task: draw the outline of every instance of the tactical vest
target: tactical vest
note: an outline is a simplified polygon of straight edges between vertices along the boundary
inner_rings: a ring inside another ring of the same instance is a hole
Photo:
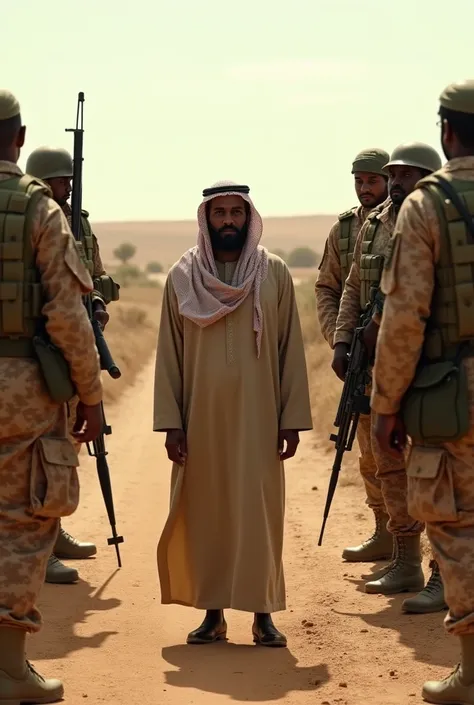
[[[440,247],[439,260],[435,267],[435,284],[431,307],[431,314],[426,327],[423,355],[428,360],[448,360],[456,358],[461,343],[467,343],[474,355],[474,241],[457,209],[429,176],[420,182],[420,187],[429,191],[437,210],[440,226]],[[454,179],[447,173],[442,177],[449,181],[465,205],[470,214],[474,219],[474,182]]]
[[[349,275],[353,259],[353,253],[355,245],[355,238],[352,238],[353,221],[356,216],[357,207],[353,207],[353,208],[339,215],[338,218],[340,224],[339,233],[339,252],[341,279],[342,286]]]
[[[109,304],[110,302],[119,300],[119,294],[120,286],[108,275],[102,275],[98,277],[94,277],[94,238],[91,226],[88,219],[89,213],[85,210],[81,210],[81,241],[76,241],[80,257],[88,270],[93,280],[94,290],[100,294],[105,304]]]
[[[0,357],[34,357],[32,339],[42,321],[42,310],[44,302],[44,295],[40,275],[35,263],[36,256],[31,243],[33,220],[36,204],[41,197],[50,193],[48,188],[40,181],[28,175],[23,175],[0,182]]]
[[[94,269],[94,262],[93,247],[94,247],[92,230],[88,219],[89,213],[83,209],[81,212],[81,240],[77,242],[78,249],[82,260],[86,267],[92,278]]]
[[[360,263],[360,307],[363,311],[367,304],[377,292],[380,282],[382,274],[384,261],[384,256],[372,254],[372,249],[376,235],[380,222],[377,217],[380,211],[374,211],[367,217],[368,225],[365,231],[362,243]]]

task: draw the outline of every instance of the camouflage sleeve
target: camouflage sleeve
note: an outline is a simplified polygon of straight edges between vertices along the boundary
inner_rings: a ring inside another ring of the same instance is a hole
[[[94,405],[102,401],[101,370],[93,331],[81,296],[92,291],[92,280],[80,258],[74,239],[70,231],[66,218],[58,205],[51,198],[43,198],[38,204],[35,215],[32,239],[32,244],[36,252],[36,261],[41,274],[41,281],[45,291],[47,301],[43,307],[42,312],[46,321],[46,328],[51,340],[62,352],[70,367],[71,375],[81,401],[88,405]]]
[[[363,239],[367,225],[367,220],[362,227],[359,233],[354,250],[352,263],[349,275],[345,283],[338,315],[334,340],[334,344],[341,343],[351,344],[354,330],[357,326],[360,315],[360,261]]]
[[[315,285],[317,312],[322,334],[332,348],[342,290],[341,273],[339,249],[340,224],[338,220],[331,229],[326,243],[323,257],[319,267],[318,279]]]
[[[379,414],[394,414],[399,412],[401,401],[413,378],[420,356],[424,339],[425,323],[429,316],[434,285],[434,267],[439,251],[439,228],[435,211],[428,195],[419,190],[408,196],[400,211],[394,233],[390,243],[381,283],[382,291],[385,295],[384,309],[377,344],[373,375],[372,408]]]

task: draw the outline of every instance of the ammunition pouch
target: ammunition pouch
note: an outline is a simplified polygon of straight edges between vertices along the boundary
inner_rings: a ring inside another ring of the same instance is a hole
[[[338,218],[340,224],[339,233],[339,255],[341,274],[341,282],[343,286],[350,272],[353,259],[353,252],[355,244],[355,238],[352,237],[353,221],[356,216],[357,208],[355,207],[339,215]]]
[[[76,393],[75,387],[71,379],[69,366],[61,351],[45,337],[39,336],[33,337],[33,348],[47,389],[49,394],[54,401],[60,404],[68,402]]]
[[[384,262],[384,255],[362,254],[360,261],[360,309],[364,310],[368,302],[372,301],[378,290],[382,274]]]
[[[46,518],[59,518],[70,515],[76,510],[79,503],[80,492],[77,468],[79,464],[78,456],[70,440],[66,438],[48,437],[44,436],[38,439],[33,446],[33,452],[30,485],[30,502],[31,510],[35,516]]]
[[[406,431],[411,438],[414,444],[437,446],[461,439],[470,429],[470,407],[467,376],[462,360],[457,361],[442,361],[428,364],[419,370],[403,400],[402,407],[402,416]]]
[[[120,285],[113,280],[109,275],[103,275],[93,279],[94,288],[101,296],[106,304],[109,304],[110,302],[119,300],[119,295]]]

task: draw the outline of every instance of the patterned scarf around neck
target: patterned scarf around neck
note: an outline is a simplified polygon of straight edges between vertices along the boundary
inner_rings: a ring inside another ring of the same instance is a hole
[[[259,245],[263,230],[262,220],[249,195],[231,190],[235,182],[223,181],[213,185],[217,187],[228,187],[228,190],[204,198],[198,209],[198,222],[199,230],[197,246],[187,251],[172,269],[170,275],[177,298],[180,314],[202,327],[211,325],[238,308],[252,291],[254,298],[254,310],[253,325],[256,336],[257,356],[260,356],[263,327],[263,315],[260,299],[260,286],[267,276],[268,266],[268,251]],[[206,203],[217,196],[238,195],[248,203],[250,208],[250,217],[246,242],[239,258],[231,284],[227,284],[219,279],[209,234],[206,213]]]

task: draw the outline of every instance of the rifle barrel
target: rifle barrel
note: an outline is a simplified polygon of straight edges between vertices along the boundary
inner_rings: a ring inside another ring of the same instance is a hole
[[[103,497],[112,531],[112,537],[107,540],[108,545],[114,545],[116,552],[119,569],[122,565],[119,548],[119,544],[124,542],[123,537],[118,535],[116,529],[116,524],[110,473],[107,461],[104,435],[111,433],[111,428],[106,423],[104,409],[102,403],[103,428],[102,432],[92,444],[93,451],[91,453],[91,444],[87,444],[89,455],[96,457],[96,466]],[[79,92],[77,105],[76,124],[75,128],[66,129],[66,132],[73,132],[74,136],[73,169],[73,183],[71,200],[72,220],[71,230],[76,240],[81,242],[83,238],[81,219],[82,207],[82,177],[83,155],[83,105],[85,100],[83,92]],[[93,318],[92,296],[88,293],[84,301],[93,330],[101,364],[101,369],[106,370],[115,380],[121,376],[121,372],[114,362],[98,321]]]

